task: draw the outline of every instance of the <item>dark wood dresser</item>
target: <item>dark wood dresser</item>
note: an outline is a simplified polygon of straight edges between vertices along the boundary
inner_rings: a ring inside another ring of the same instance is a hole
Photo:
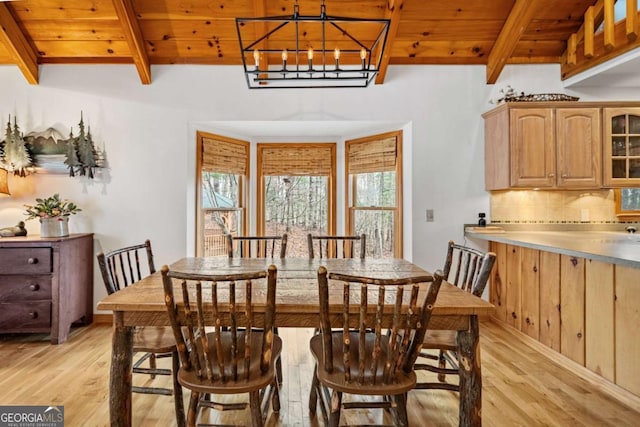
[[[39,236],[13,237],[0,238],[0,333],[13,333],[50,332],[52,344],[62,343],[67,340],[71,324],[78,321],[86,325],[92,323],[93,311],[93,234],[72,234],[68,237],[50,238],[43,238]]]

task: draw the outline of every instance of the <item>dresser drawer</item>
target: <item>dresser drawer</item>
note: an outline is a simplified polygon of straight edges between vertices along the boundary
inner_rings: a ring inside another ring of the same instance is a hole
[[[18,247],[16,248],[0,248],[0,275],[9,274],[46,274],[52,272],[52,249],[38,247],[34,248]]]
[[[52,281],[50,275],[22,276],[24,275],[0,275],[0,302],[19,302],[26,301],[51,300],[51,285]]]
[[[4,332],[18,332],[23,331],[27,332],[34,329],[51,327],[51,301],[39,301],[37,302],[7,303],[0,303],[0,329]]]

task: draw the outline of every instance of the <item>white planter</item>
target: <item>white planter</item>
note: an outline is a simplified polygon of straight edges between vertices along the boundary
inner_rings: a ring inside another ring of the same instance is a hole
[[[40,218],[41,228],[41,237],[47,238],[50,237],[63,237],[69,235],[68,226],[69,217],[57,217],[53,218]]]

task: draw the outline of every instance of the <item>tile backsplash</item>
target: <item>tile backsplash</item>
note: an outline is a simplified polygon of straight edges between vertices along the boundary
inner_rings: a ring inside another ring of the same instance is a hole
[[[516,190],[518,191],[495,191],[490,194],[490,223],[616,223],[620,222],[615,214],[614,190],[564,191]]]

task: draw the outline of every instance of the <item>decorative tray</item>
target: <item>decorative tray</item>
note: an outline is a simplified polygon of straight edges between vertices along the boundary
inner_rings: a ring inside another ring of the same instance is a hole
[[[566,95],[567,94],[558,94],[551,93],[549,94],[535,94],[512,96],[506,96],[503,101],[510,102],[527,102],[550,101],[577,101],[580,99],[578,97]]]

